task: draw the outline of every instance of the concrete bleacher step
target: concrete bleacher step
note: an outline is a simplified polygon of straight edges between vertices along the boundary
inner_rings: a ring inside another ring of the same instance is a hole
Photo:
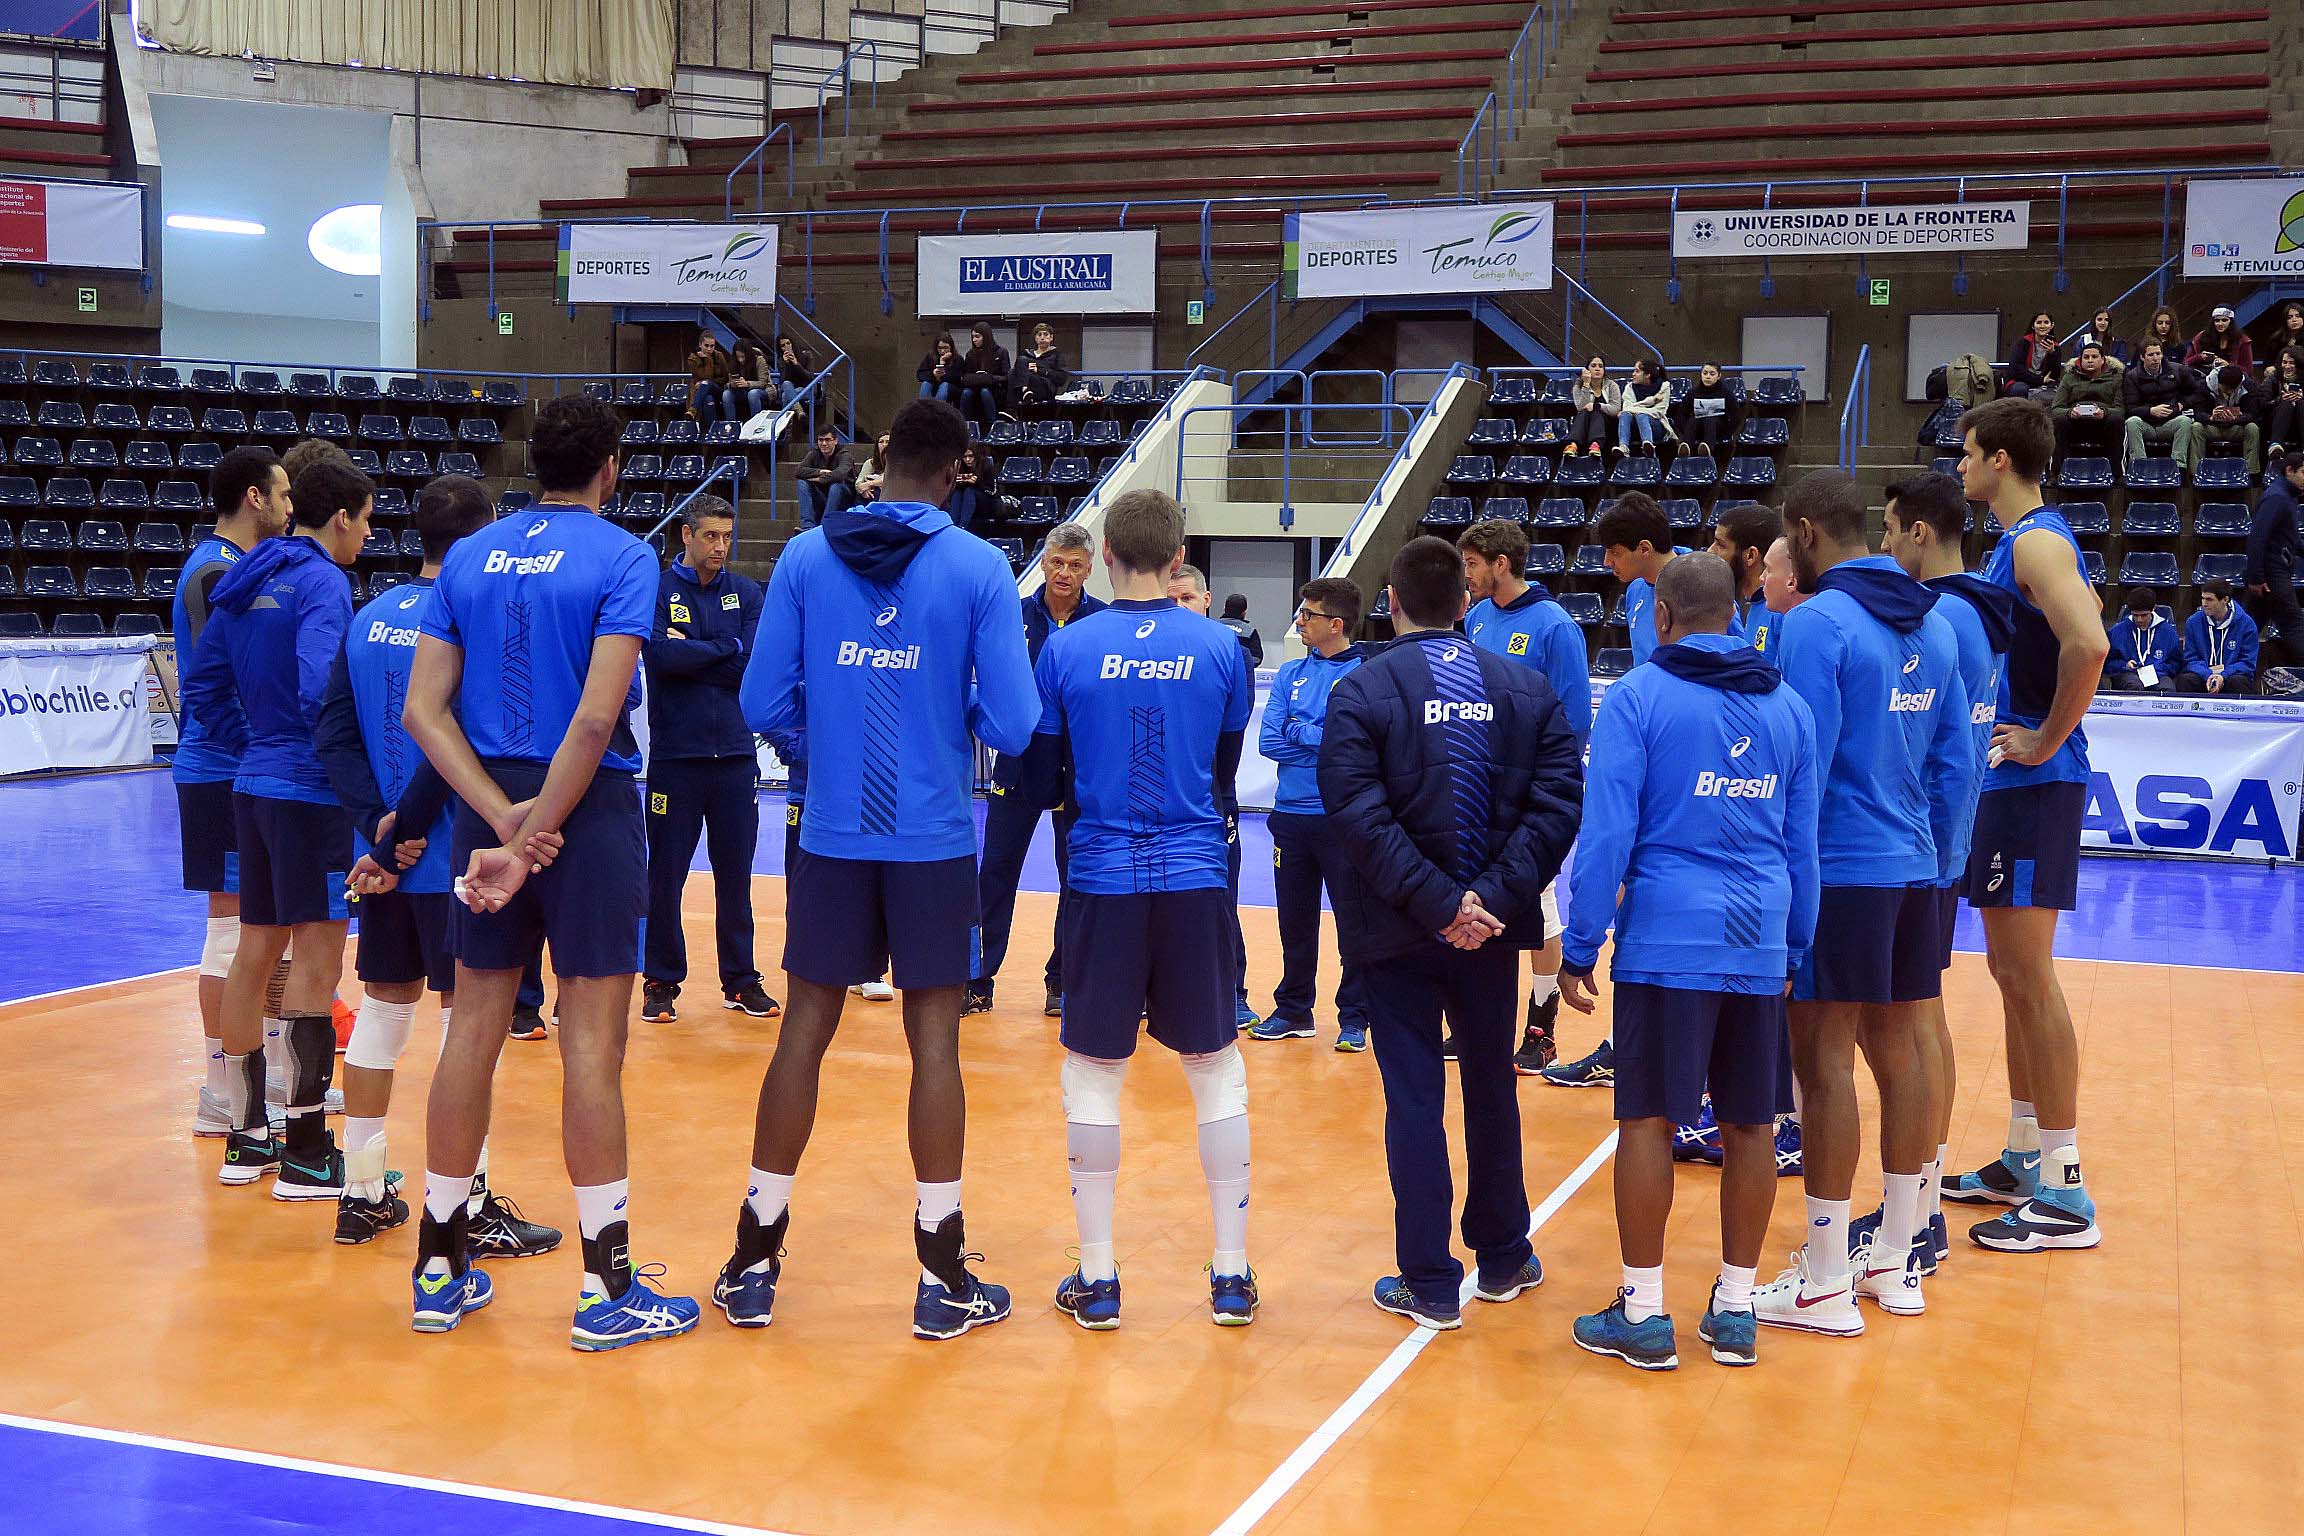
[[[2164,76],[2231,72],[2236,60],[2262,61],[2270,50],[2263,37],[2225,36],[2202,41],[2032,49],[2007,58],[1980,51],[1938,51],[1918,45],[1867,57],[1794,58],[1726,65],[1705,61],[1625,67],[1609,60],[1587,72],[1587,86],[1612,86],[1610,94],[1655,97],[1684,95],[1697,80],[1713,98],[1731,97],[1745,80],[1793,83],[1853,74],[1906,76],[1893,83],[1996,84],[2010,100],[2020,100],[2032,84],[2091,80],[2104,87],[2110,65],[2144,65]]]
[[[2237,128],[2260,141],[2270,114],[2258,105],[2195,112],[2055,113],[1943,120],[1926,132],[1922,157],[1934,164],[1971,161],[1976,153],[2020,146],[2067,149],[2095,146],[2105,164],[2134,163],[2131,148],[2142,134],[2161,149],[2189,148],[2207,152],[2199,158],[2231,164]],[[1909,121],[1877,120],[1868,122],[1753,125],[1728,123],[1698,127],[1618,129],[1599,133],[1573,128],[1556,139],[1566,166],[1652,167],[1662,160],[1774,157],[1780,153],[1862,154],[1912,145],[1915,131]]]
[[[1888,15],[1817,19],[1806,15],[1769,21],[1703,21],[1650,29],[1642,36],[1613,35],[1598,48],[1605,58],[1666,58],[1683,52],[1700,52],[1716,62],[1735,63],[1776,49],[1797,48],[1807,52],[1844,48],[1872,51],[1894,44],[1965,41],[1981,45],[2006,40],[2021,48],[2023,39],[2058,39],[2075,46],[2098,37],[2166,37],[2176,42],[2264,24],[2270,17],[2264,6],[2161,6],[2133,14],[2077,12],[2067,5],[2050,14],[2025,17],[1996,8],[1916,25],[1907,17]]]
[[[1544,170],[1543,180],[1561,182],[1622,180],[1643,182],[1740,179],[1763,173],[1861,176],[1918,174],[1956,169],[1971,173],[2073,170],[2120,167],[2175,169],[2190,165],[2218,165],[2259,160],[2269,154],[2270,144],[2261,138],[2231,139],[2193,145],[2157,143],[2106,148],[2077,147],[2007,148],[1946,153],[1937,153],[1932,136],[1924,146],[1878,153],[1772,154],[1763,159],[1728,156],[1644,158],[1628,164],[1575,162]]]
[[[1087,88],[1071,82],[1040,82],[975,90],[950,99],[925,99],[911,102],[908,113],[888,125],[934,128],[982,123],[1031,128],[1061,119],[1142,114],[1183,121],[1200,112],[1237,112],[1245,110],[1343,110],[1355,108],[1437,108],[1477,102],[1491,82],[1488,73],[1477,71],[1401,78],[1306,79],[1297,81],[1149,82],[1144,90],[1113,91]]]
[[[1011,174],[1018,167],[1032,167],[1048,182],[1070,183],[1108,179],[1120,167],[1123,174],[1147,164],[1171,165],[1181,156],[1176,148],[1162,145],[1100,144],[1087,148],[1058,148],[1043,139],[1036,142],[1017,141],[1007,148],[926,154],[908,153],[858,160],[853,167],[859,178],[915,176],[923,172],[991,178]],[[1297,163],[1311,170],[1314,163],[1348,158],[1355,170],[1365,172],[1432,173],[1434,156],[1453,156],[1460,140],[1456,135],[1380,142],[1203,142],[1190,148],[1190,158],[1217,171],[1235,163]]]
[[[1449,74],[1465,62],[1499,65],[1509,52],[1509,38],[1491,43],[1446,48],[1374,47],[1270,54],[1259,50],[1254,57],[1177,61],[1158,57],[1139,61],[1041,67],[961,75],[960,85],[1004,87],[1017,83],[1186,78],[1214,75],[1297,75],[1346,79],[1379,72],[1417,71]]]
[[[1675,129],[1756,124],[1828,130],[1833,123],[1894,117],[1910,126],[2014,115],[2014,102],[2006,85],[1997,82],[1965,85],[1887,86],[1830,86],[1801,89],[1747,91],[1695,103],[1678,94],[1645,99],[1614,96],[1575,102],[1570,132],[1624,131],[1647,126]],[[2208,112],[2261,101],[2269,81],[2266,72],[2258,71],[2123,80],[2120,99],[2142,114]],[[2021,98],[2047,116],[2105,112],[2110,104],[2100,78],[2031,85]]]
[[[1194,27],[1186,31],[1116,30],[1104,38],[1037,44],[1032,50],[1034,59],[1088,58],[1112,60],[1246,56],[1252,52],[1410,39],[1439,40],[1517,34],[1527,17],[1489,8],[1464,17],[1402,21],[1391,18],[1317,27],[1286,26],[1263,30]]]
[[[1031,135],[1020,134],[1014,124],[965,119],[958,125],[896,129],[879,135],[880,153],[893,156],[973,151],[986,146],[1027,142],[1051,146],[1160,145],[1186,149],[1220,135],[1271,138],[1284,135],[1333,141],[1354,140],[1376,143],[1445,132],[1452,153],[1475,110],[1459,99],[1441,105],[1334,110],[1228,112],[1217,104],[1170,116],[1146,113],[1099,119],[1070,117],[1052,122],[1044,113]]]

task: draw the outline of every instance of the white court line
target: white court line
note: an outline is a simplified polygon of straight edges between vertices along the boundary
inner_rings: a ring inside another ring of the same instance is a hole
[[[12,999],[0,1000],[0,1009],[67,996],[90,990],[171,976],[195,969],[197,961],[143,974],[88,983]]]
[[[1245,1536],[1280,1502],[1400,1377],[1439,1332],[1414,1324],[1409,1332],[1341,1405],[1217,1528],[1212,1536]],[[1619,1137],[1613,1129],[1532,1213],[1528,1234],[1533,1237],[1612,1155]],[[1477,1276],[1467,1274],[1459,1297],[1460,1305],[1469,1305]]]
[[[211,1459],[550,1510],[594,1518],[618,1520],[708,1536],[789,1536],[782,1532],[536,1494],[355,1467],[161,1437],[0,1413],[0,1426],[176,1453]]]

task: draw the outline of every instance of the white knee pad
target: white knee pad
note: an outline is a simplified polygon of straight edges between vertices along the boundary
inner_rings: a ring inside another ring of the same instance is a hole
[[[415,1003],[390,1003],[370,995],[363,998],[355,1018],[355,1024],[344,1055],[345,1066],[367,1070],[390,1071],[395,1069],[411,1031]]]
[[[1067,1123],[1117,1127],[1120,1123],[1121,1092],[1127,1069],[1128,1061],[1091,1057],[1067,1051],[1061,1070],[1062,1098]]]
[[[199,976],[221,978],[228,974],[239,945],[241,929],[239,917],[211,917],[206,920],[205,940],[199,966]]]
[[[1198,1123],[1204,1125],[1245,1115],[1248,1109],[1248,1092],[1244,1060],[1236,1044],[1227,1044],[1221,1051],[1207,1054],[1183,1054],[1180,1058],[1195,1103]]]

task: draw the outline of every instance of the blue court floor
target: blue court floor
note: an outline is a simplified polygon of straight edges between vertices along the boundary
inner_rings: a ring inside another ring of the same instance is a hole
[[[0,783],[0,957],[0,1002],[173,969],[198,959],[204,907],[180,889],[174,792],[165,770]],[[2082,861],[2080,907],[2061,927],[2058,952],[2070,958],[2157,963],[2206,968],[2304,972],[2304,872],[2297,867],[2093,856]],[[1243,821],[1243,905],[1272,906],[1270,843],[1260,814]],[[781,794],[763,793],[763,829],[755,856],[755,874],[782,875]],[[1025,889],[1056,890],[1050,826],[1044,820],[1024,872]],[[1963,909],[1957,947],[1981,952],[1981,927],[1974,914]]]

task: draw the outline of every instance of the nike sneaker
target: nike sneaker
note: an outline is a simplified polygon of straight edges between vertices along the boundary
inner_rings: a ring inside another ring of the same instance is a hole
[[[1871,1301],[1895,1316],[1920,1316],[1925,1310],[1920,1263],[1922,1249],[1916,1244],[1907,1246],[1898,1254],[1876,1254],[1873,1242],[1858,1247],[1851,1243],[1851,1265],[1854,1295]]]
[[[226,1137],[226,1144],[219,1173],[219,1182],[234,1186],[251,1184],[278,1168],[282,1146],[278,1138],[269,1134],[261,1139],[230,1130]]]
[[[271,1196],[279,1201],[340,1200],[345,1192],[345,1169],[343,1153],[330,1142],[318,1153],[303,1153],[282,1149]]]
[[[1804,1247],[1793,1251],[1791,1267],[1771,1283],[1754,1289],[1752,1307],[1758,1323],[1839,1337],[1861,1336],[1865,1325],[1854,1299],[1853,1276],[1844,1275],[1826,1283],[1810,1277]]]
[[[1941,1185],[1941,1197],[1946,1201],[1963,1204],[1993,1204],[2020,1206],[2032,1198],[2039,1186],[2040,1153],[2004,1149],[1999,1158],[1975,1171],[1946,1178]]]
[[[2102,1242],[2093,1202],[2082,1188],[2062,1189],[2043,1187],[2014,1210],[1970,1228],[1970,1238],[1979,1246],[2004,1252],[2034,1252],[2043,1250],[2092,1248]]]

